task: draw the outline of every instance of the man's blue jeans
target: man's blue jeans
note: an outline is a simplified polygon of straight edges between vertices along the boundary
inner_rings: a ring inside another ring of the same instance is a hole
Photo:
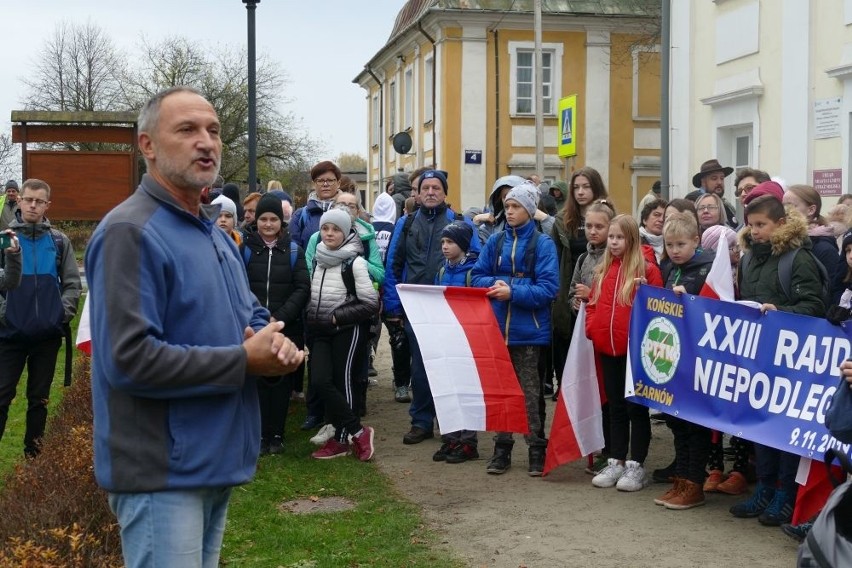
[[[128,568],[137,568],[155,566],[176,566],[191,568],[218,568],[231,487],[176,491],[165,491],[146,493],[109,493],[109,505],[119,521],[124,562]]]

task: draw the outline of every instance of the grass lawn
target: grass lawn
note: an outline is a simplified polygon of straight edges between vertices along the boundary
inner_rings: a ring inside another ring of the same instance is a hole
[[[317,448],[307,441],[314,432],[306,433],[297,430],[304,416],[304,406],[298,405],[298,412],[289,416],[286,448],[283,454],[261,458],[257,477],[252,484],[234,489],[230,507],[222,557],[223,562],[231,566],[321,568],[328,567],[401,567],[464,566],[461,562],[442,551],[431,549],[437,537],[425,529],[418,509],[400,496],[386,477],[372,463],[362,463],[351,457],[323,461],[310,459],[310,452]],[[298,499],[321,499],[328,496],[343,497],[355,503],[354,508],[340,512],[297,514],[279,510],[280,503]]]

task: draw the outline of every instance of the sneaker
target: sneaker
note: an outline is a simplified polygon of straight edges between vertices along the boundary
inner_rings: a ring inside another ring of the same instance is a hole
[[[512,445],[495,445],[494,453],[486,466],[486,473],[494,475],[498,475],[506,473],[511,468],[511,455]]]
[[[310,442],[315,445],[321,446],[325,444],[328,440],[334,437],[336,433],[336,428],[330,423],[325,425],[321,428],[317,434],[310,438]]]
[[[652,475],[652,479],[654,483],[673,483],[676,472],[676,462],[674,461],[666,467],[653,470]]]
[[[705,504],[705,497],[703,488],[701,484],[689,480],[681,479],[680,491],[674,496],[664,503],[665,509],[678,510],[684,510],[700,506]]]
[[[378,376],[378,372],[377,371],[374,367],[373,361],[373,357],[371,355],[368,367],[368,377],[374,377]]]
[[[710,471],[709,475],[705,481],[703,487],[703,491],[712,493],[718,491],[718,487],[726,478],[723,471],[715,469]]]
[[[301,430],[306,431],[315,429],[319,427],[324,424],[323,418],[316,416],[308,415],[305,419],[300,428]]]
[[[420,427],[412,426],[409,432],[404,435],[403,439],[403,443],[407,445],[411,445],[420,443],[426,439],[430,439],[434,437],[434,432],[426,430]]]
[[[400,386],[395,388],[395,393],[394,398],[396,402],[403,403],[410,403],[411,399],[410,390],[408,386]]]
[[[608,459],[606,455],[602,454],[595,455],[594,462],[590,465],[586,465],[585,472],[590,475],[595,475],[598,473],[608,465]]]
[[[784,490],[777,490],[774,495],[772,500],[758,517],[758,521],[765,526],[780,526],[791,521],[795,503],[795,492],[791,492]]]
[[[269,444],[269,454],[275,455],[283,453],[284,449],[282,437],[277,435],[272,438]]]
[[[776,491],[773,487],[758,483],[752,496],[747,500],[736,504],[730,508],[730,513],[734,516],[740,518],[753,518],[761,515],[773,499]]]
[[[617,460],[610,458],[607,461],[607,466],[605,467],[593,478],[592,482],[593,486],[601,488],[607,488],[615,486],[625,471],[625,466],[618,464]]]
[[[728,476],[726,480],[721,483],[717,486],[717,492],[730,495],[740,495],[745,493],[748,489],[748,482],[745,476],[741,473],[733,470]]]
[[[446,461],[449,454],[456,446],[456,442],[453,441],[449,442],[444,442],[437,451],[433,454],[432,459],[434,462]]]
[[[360,433],[351,437],[351,442],[354,455],[361,461],[368,461],[374,456],[374,428],[367,426],[363,426]]]
[[[339,442],[335,439],[331,438],[318,450],[312,453],[310,457],[317,459],[332,459],[348,455],[350,450],[349,445]]]
[[[459,443],[453,447],[446,457],[446,463],[451,464],[456,464],[465,462],[471,460],[479,459],[479,454],[476,446],[468,443]]]
[[[682,480],[679,478],[675,477],[674,483],[670,489],[665,493],[659,497],[654,499],[654,503],[657,505],[664,506],[668,501],[676,496],[680,492]]]
[[[547,397],[551,397],[555,393],[553,384],[549,382],[545,382],[544,384],[543,391],[543,396]]]
[[[647,475],[642,465],[635,461],[629,460],[626,463],[624,472],[617,481],[616,487],[618,491],[632,492],[639,491],[651,484],[651,480]]]
[[[781,530],[788,536],[800,543],[804,541],[813,526],[813,521],[808,521],[797,525],[794,525],[787,523],[781,525]]]

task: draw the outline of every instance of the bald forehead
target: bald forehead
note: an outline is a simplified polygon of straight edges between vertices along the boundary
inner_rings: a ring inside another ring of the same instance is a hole
[[[179,91],[168,96],[162,100],[161,107],[161,112],[168,110],[172,111],[179,110],[182,112],[191,112],[212,113],[216,115],[215,109],[204,97],[188,91]]]

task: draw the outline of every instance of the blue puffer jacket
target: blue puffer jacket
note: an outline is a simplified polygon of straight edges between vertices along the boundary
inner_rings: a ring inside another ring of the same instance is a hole
[[[485,245],[472,272],[472,285],[479,287],[491,287],[497,279],[506,282],[511,288],[511,299],[507,302],[493,300],[492,305],[507,345],[549,345],[551,340],[550,308],[559,288],[559,275],[555,245],[549,236],[540,234],[537,241],[532,276],[524,274],[525,252],[536,229],[534,222],[528,222],[520,227],[506,229],[501,251],[496,250],[500,233],[490,236]]]
[[[472,270],[476,263],[478,257],[476,253],[470,251],[460,264],[450,265],[445,259],[434,281],[436,285],[465,287],[472,286]]]

